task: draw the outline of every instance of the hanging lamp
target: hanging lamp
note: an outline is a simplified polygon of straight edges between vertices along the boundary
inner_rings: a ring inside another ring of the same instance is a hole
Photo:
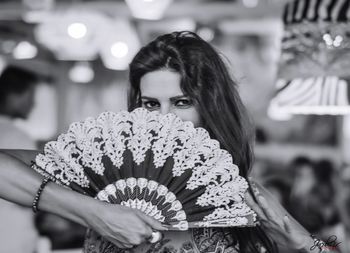
[[[287,4],[284,10],[283,20],[284,22],[284,36],[282,40],[282,51],[277,82],[276,83],[276,93],[270,104],[270,111],[287,114],[326,114],[335,115],[350,114],[350,102],[349,85],[350,75],[349,71],[350,67],[350,1],[346,0],[336,0],[332,1],[324,0],[296,0]]]

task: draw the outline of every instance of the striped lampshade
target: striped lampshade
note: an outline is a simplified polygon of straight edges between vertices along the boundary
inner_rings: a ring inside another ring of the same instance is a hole
[[[288,114],[328,114],[332,115],[343,114],[350,114],[350,92],[348,82],[335,76],[328,76],[326,77],[297,78],[290,81],[283,79],[279,79],[277,83],[277,91],[275,96],[271,101],[270,106],[270,110]]]
[[[350,0],[296,0],[286,5],[283,17],[285,24],[301,23],[306,21],[313,22],[321,21],[336,22],[347,22],[350,18]]]
[[[271,100],[271,107],[276,111],[295,114],[346,114],[350,113],[348,86],[350,63],[350,0],[295,0],[286,4],[283,15],[284,27],[284,35],[282,41],[282,52],[279,66],[278,79],[276,84],[277,90],[275,97]]]

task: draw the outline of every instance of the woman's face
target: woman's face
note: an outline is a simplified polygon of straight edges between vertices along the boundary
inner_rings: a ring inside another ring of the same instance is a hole
[[[200,126],[200,116],[194,105],[192,100],[187,96],[185,96],[180,87],[180,83],[181,77],[179,73],[165,69],[147,73],[141,78],[140,83],[142,106],[150,111],[158,111],[163,114],[172,113],[176,115],[184,121],[191,121],[196,127]]]

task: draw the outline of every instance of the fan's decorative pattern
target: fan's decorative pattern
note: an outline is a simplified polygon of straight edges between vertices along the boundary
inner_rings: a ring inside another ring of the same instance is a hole
[[[173,225],[181,230],[187,229],[187,223],[179,221],[186,221],[186,213],[183,211],[181,203],[177,200],[175,195],[171,192],[163,185],[161,185],[154,181],[143,178],[139,178],[137,179],[132,177],[125,180],[120,178],[115,184],[110,184],[103,190],[98,193],[97,198],[101,200],[138,209],[148,215],[162,222],[171,223],[178,220],[179,223]]]
[[[252,225],[255,220],[255,214],[244,201],[244,194],[248,186],[244,178],[239,176],[239,169],[232,161],[231,155],[226,151],[221,149],[218,141],[211,139],[207,131],[201,128],[195,128],[191,122],[184,122],[173,114],[162,115],[157,112],[152,112],[139,108],[130,113],[125,111],[117,113],[105,112],[96,118],[89,118],[83,122],[72,123],[67,133],[60,135],[57,140],[47,143],[44,149],[44,154],[37,155],[35,169],[41,173],[54,178],[56,182],[97,198],[104,201],[136,208],[161,221],[173,225],[174,229],[186,230],[191,227],[230,226],[241,226]]]

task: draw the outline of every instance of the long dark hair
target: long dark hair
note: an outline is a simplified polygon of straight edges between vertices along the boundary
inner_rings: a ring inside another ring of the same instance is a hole
[[[178,72],[181,76],[181,88],[185,95],[189,96],[193,101],[204,125],[203,126],[210,134],[214,138],[220,142],[222,148],[228,151],[232,155],[234,163],[240,167],[240,175],[247,178],[253,159],[252,150],[253,132],[248,115],[237,91],[237,85],[231,77],[223,61],[213,47],[194,33],[185,31],[186,32],[175,32],[158,37],[140,50],[130,64],[130,72],[129,77],[131,86],[129,92],[129,111],[141,106],[140,81],[145,74],[161,69],[167,69]],[[261,244],[270,252],[276,252],[272,242],[265,234],[261,228],[259,226],[252,228],[234,228],[234,234],[239,242],[242,252],[261,252],[256,249],[256,244]]]

